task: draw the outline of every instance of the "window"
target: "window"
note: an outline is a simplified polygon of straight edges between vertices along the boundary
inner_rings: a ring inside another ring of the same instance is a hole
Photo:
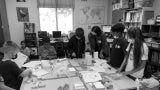
[[[40,18],[40,25],[41,31],[46,31],[50,33],[51,35],[52,33],[52,31],[57,31],[57,30],[62,32],[63,35],[63,33],[67,34],[70,32],[68,31],[72,31],[73,25],[73,12],[72,8],[57,8],[57,11],[56,8],[39,8]]]

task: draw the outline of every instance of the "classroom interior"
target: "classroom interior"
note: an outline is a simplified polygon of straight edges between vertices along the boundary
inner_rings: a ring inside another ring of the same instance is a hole
[[[29,68],[43,63],[45,67],[50,67],[48,64],[52,63],[51,68],[52,70],[49,71],[45,70],[41,70],[40,72],[34,73],[35,75],[32,81],[25,82],[25,79],[23,79],[20,90],[31,90],[35,89],[40,90],[61,90],[59,87],[68,85],[69,89],[62,89],[63,90],[133,90],[160,90],[159,84],[160,76],[159,78],[160,72],[160,12],[160,0],[0,0],[0,47],[3,47],[3,44],[7,41],[12,41],[16,43],[21,48],[21,41],[25,41],[26,45],[31,51],[29,55],[29,60],[27,60],[28,64],[25,63],[23,66]],[[128,77],[122,80],[114,80],[107,75],[109,74],[104,75],[105,79],[100,76],[99,72],[103,72],[116,73],[116,69],[106,64],[107,60],[110,59],[110,54],[112,50],[112,43],[114,39],[111,32],[111,27],[117,23],[123,23],[125,27],[124,33],[124,37],[128,40],[127,31],[130,27],[139,27],[141,30],[144,37],[146,43],[149,49],[148,60],[145,67],[144,74],[145,77],[142,79],[150,80],[153,78],[159,82],[156,82],[156,86],[152,85],[154,82],[148,80],[148,86],[142,84],[137,86],[137,81],[131,77]],[[75,35],[76,28],[83,28],[84,32],[86,48],[87,50],[89,41],[88,36],[93,26],[99,26],[106,36],[106,39],[109,44],[109,56],[104,60],[96,58],[95,62],[97,62],[97,67],[92,67],[93,72],[88,73],[86,68],[91,68],[90,66],[94,66],[93,61],[89,61],[92,57],[88,56],[87,51],[84,60],[80,59],[77,63],[74,59],[70,59],[68,54],[67,47],[69,41],[71,37]],[[55,60],[43,61],[39,61],[39,48],[43,43],[43,38],[48,37],[50,38],[50,44],[55,48],[57,53],[57,57]],[[88,62],[86,63],[93,63],[89,65],[83,65],[86,59]],[[3,55],[0,51],[0,59],[3,59]],[[23,60],[19,63],[23,64]],[[110,70],[103,70],[107,68]],[[104,83],[99,81],[106,81]],[[23,56],[19,58],[18,59],[23,58]],[[150,83],[152,87],[149,87]],[[35,78],[36,74],[38,76]],[[63,67],[65,68],[58,68]]]

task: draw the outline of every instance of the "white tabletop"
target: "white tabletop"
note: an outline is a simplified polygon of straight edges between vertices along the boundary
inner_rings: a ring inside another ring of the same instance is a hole
[[[27,83],[25,79],[24,79],[22,83],[21,88],[20,90],[54,90],[58,90],[56,89],[60,86],[64,86],[64,84],[68,84],[70,88],[70,90],[73,90],[74,84],[83,83],[86,88],[86,90],[93,90],[92,86],[91,85],[93,84],[85,83],[82,77],[79,77],[78,73],[82,71],[95,71],[100,73],[104,71],[104,72],[109,74],[112,73],[116,72],[116,69],[113,68],[108,65],[105,60],[95,59],[96,63],[94,65],[84,59],[80,59],[74,60],[67,59],[67,60],[62,61],[55,64],[54,65],[54,66],[51,71],[50,69],[52,68],[46,68],[44,69],[50,73],[41,77],[42,80],[38,80],[39,84],[39,88],[37,83],[36,82],[37,79],[33,80],[34,82]],[[118,80],[114,80],[113,78],[106,75],[102,78],[107,78],[112,82],[113,86],[114,89],[111,90],[119,90],[132,88],[136,88],[136,82],[131,79],[127,77],[122,78]],[[68,67],[72,67],[76,69],[77,70],[76,73],[72,73],[73,72],[68,71]],[[85,61],[85,66],[84,64]],[[81,67],[82,66],[84,67]]]

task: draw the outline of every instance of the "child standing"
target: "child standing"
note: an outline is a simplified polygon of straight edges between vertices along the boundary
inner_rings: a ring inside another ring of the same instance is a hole
[[[125,53],[126,53],[126,49],[128,44],[128,41],[124,38],[122,34],[124,33],[125,26],[121,23],[119,23],[115,24],[114,26],[112,26],[111,30],[114,37],[114,41],[113,41],[111,53],[110,60],[110,65],[115,68],[119,68],[121,65],[124,59]]]
[[[133,28],[129,28],[128,32],[127,32],[129,39],[128,41],[130,42],[126,50],[128,54],[127,55],[120,68],[118,71],[119,72],[120,72],[124,75],[130,75],[137,78],[142,78],[143,76],[145,66],[148,59],[148,48],[145,42],[144,43],[144,39],[142,33],[140,29],[136,27],[131,27]],[[124,67],[124,66],[126,66],[125,69],[125,70],[123,73],[122,70]]]
[[[84,30],[81,28],[77,28],[74,36],[71,37],[68,44],[68,48],[70,55],[71,58],[83,58],[85,53],[85,43]]]

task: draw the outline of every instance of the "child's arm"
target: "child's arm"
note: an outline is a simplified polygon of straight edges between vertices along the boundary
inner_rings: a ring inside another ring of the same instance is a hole
[[[26,76],[31,77],[32,73],[33,72],[29,69],[27,69],[23,71],[20,75],[22,77],[28,77]]]
[[[127,60],[126,57],[125,57],[120,67],[117,71],[118,73],[122,71],[122,70],[126,64]]]
[[[5,85],[4,82],[0,82],[0,90],[16,90],[14,89],[13,89]]]
[[[29,76],[30,77],[32,73],[33,72],[29,69],[23,71],[23,70],[19,68],[15,62],[11,61],[10,62],[10,66],[12,70],[13,75],[18,76],[24,77]]]
[[[145,68],[145,67],[147,60],[142,60],[141,64],[136,68],[131,71],[125,72],[122,73],[125,75],[132,74],[144,68]]]

